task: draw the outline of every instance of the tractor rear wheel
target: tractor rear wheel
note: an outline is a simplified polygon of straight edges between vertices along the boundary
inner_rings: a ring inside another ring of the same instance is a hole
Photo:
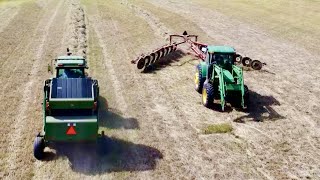
[[[213,105],[214,97],[214,89],[213,85],[208,82],[205,82],[203,87],[202,94],[202,103],[204,106],[208,108],[212,106]]]
[[[203,82],[204,84],[205,79],[202,75],[202,69],[200,63],[198,66],[197,64],[195,75],[194,81],[195,83],[195,90],[199,93],[201,94],[202,92],[203,86]]]
[[[45,145],[43,137],[37,136],[34,141],[34,147],[33,151],[34,153],[34,157],[39,160],[42,160],[44,157],[44,151]]]

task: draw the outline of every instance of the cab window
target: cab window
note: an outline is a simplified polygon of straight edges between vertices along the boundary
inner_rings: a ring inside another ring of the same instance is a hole
[[[84,78],[85,76],[84,72],[84,68],[61,68],[57,69],[57,77],[60,78]]]
[[[216,54],[211,54],[210,59],[214,61],[218,64],[223,65],[229,64],[233,64],[234,54],[230,54],[218,53],[214,53]]]

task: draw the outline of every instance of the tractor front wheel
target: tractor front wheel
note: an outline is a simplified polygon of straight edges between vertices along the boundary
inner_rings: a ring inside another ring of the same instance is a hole
[[[209,82],[205,82],[202,90],[202,103],[205,107],[209,108],[213,105],[214,97],[214,87]]]
[[[195,90],[199,93],[201,94],[202,93],[203,85],[203,84],[205,80],[203,76],[202,75],[202,69],[200,63],[198,66],[197,64],[196,71],[194,80],[195,84]]]
[[[44,157],[44,151],[45,145],[43,137],[37,136],[34,141],[34,147],[33,151],[34,153],[34,157],[39,160],[42,160]]]

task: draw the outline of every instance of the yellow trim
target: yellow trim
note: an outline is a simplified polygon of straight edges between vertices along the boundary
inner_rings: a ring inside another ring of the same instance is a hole
[[[207,95],[208,97],[207,92],[205,88],[203,88],[202,93],[202,100],[203,104],[206,104],[207,102]]]
[[[199,81],[199,72],[197,69],[195,75],[194,81],[197,88],[199,84],[200,79]]]

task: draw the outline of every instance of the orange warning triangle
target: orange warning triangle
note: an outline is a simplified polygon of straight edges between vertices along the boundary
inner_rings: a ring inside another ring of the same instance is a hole
[[[76,135],[77,134],[75,130],[74,126],[70,126],[67,131],[66,134],[69,135]]]

